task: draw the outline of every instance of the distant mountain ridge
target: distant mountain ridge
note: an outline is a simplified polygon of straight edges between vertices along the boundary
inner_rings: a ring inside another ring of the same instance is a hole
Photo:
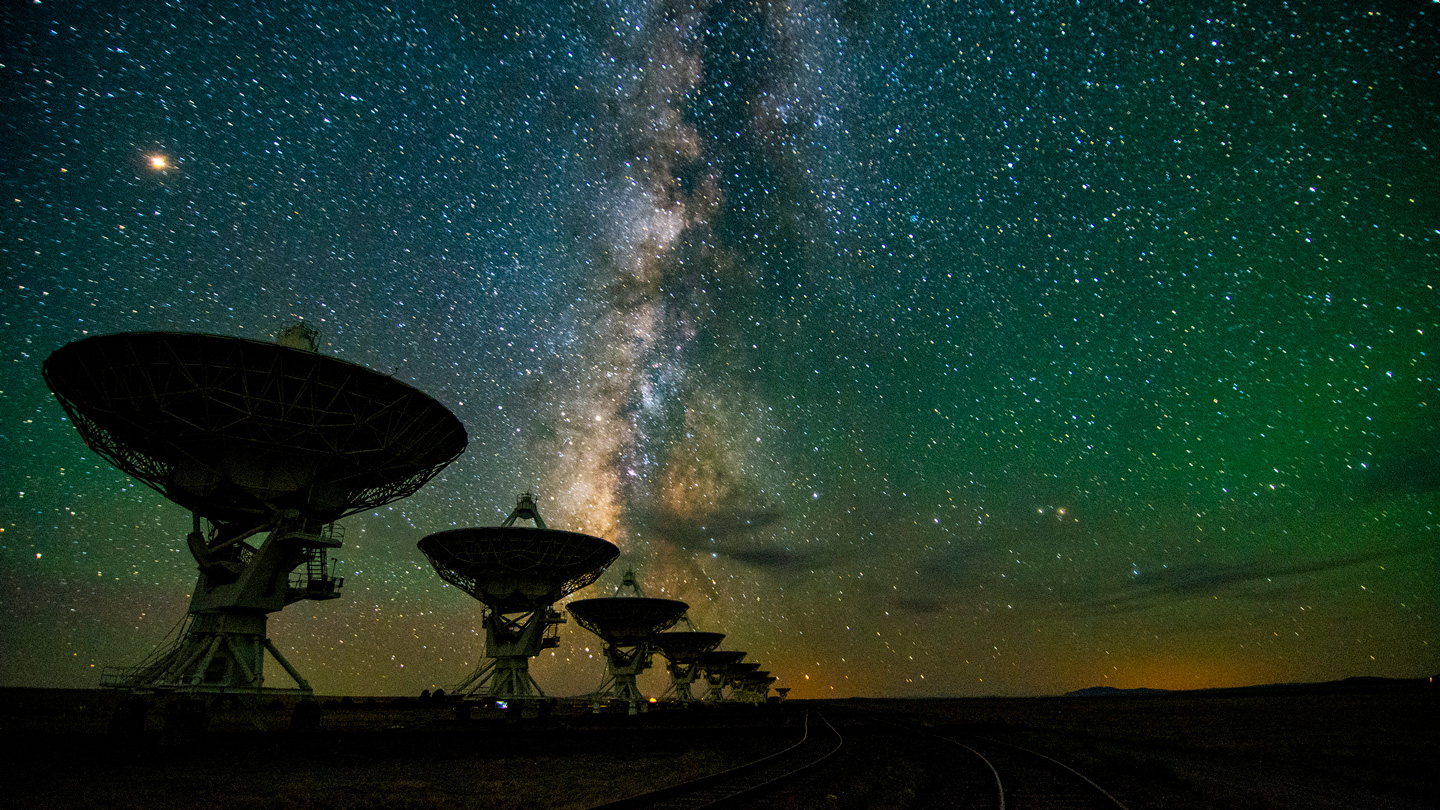
[[[1189,690],[1171,690],[1141,687],[1127,689],[1105,686],[1093,686],[1065,693],[1066,697],[1127,696],[1154,694],[1249,694],[1371,692],[1407,691],[1426,690],[1440,688],[1440,674],[1426,678],[1403,679],[1361,676],[1334,681],[1310,683],[1280,683],[1237,687],[1209,688]]]
[[[1065,696],[1105,696],[1170,693],[1175,690],[1158,689],[1145,687],[1125,689],[1106,686],[1093,686],[1065,693]]]

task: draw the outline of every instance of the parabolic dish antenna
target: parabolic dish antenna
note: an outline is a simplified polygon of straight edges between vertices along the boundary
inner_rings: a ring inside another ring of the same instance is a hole
[[[674,661],[697,661],[705,653],[717,646],[725,637],[724,633],[699,631],[673,631],[660,633],[654,637],[655,647],[668,659]]]
[[[727,667],[731,664],[739,663],[747,653],[743,651],[727,650],[712,650],[704,653],[700,656],[701,665],[707,669],[717,669]]]
[[[465,429],[450,411],[418,390],[362,366],[314,353],[314,332],[303,326],[282,332],[283,345],[207,334],[148,332],[91,337],[59,348],[43,364],[43,377],[88,445],[97,453],[194,514],[194,529],[186,541],[200,568],[185,629],[176,645],[159,651],[138,668],[107,670],[101,681],[109,686],[213,692],[262,690],[264,651],[269,651],[306,694],[311,688],[265,636],[266,616],[297,600],[335,598],[342,582],[327,566],[326,550],[342,545],[333,520],[411,495],[466,448]],[[256,548],[246,540],[268,531],[268,538]],[[202,532],[202,517],[212,524]]]
[[[731,677],[732,694],[731,700],[748,703],[765,703],[768,698],[769,685],[778,679],[765,670],[732,672]]]
[[[565,620],[550,605],[595,581],[618,555],[619,549],[607,540],[580,533],[546,528],[530,493],[525,493],[501,526],[446,530],[425,537],[417,545],[442,578],[485,604],[483,620],[486,630],[486,661],[451,693],[487,700],[511,700],[544,697],[544,693],[528,673],[528,660],[545,648],[555,646],[559,638],[551,631]],[[516,519],[531,519],[535,527],[515,526]]]
[[[720,644],[725,637],[724,633],[699,631],[673,631],[659,633],[653,637],[654,646],[667,659],[667,670],[671,677],[671,682],[666,694],[675,702],[686,703],[694,701],[691,685],[701,676],[700,657]]]
[[[700,664],[708,688],[702,700],[709,702],[721,702],[725,700],[724,690],[728,684],[730,668],[741,661],[747,653],[743,651],[727,650],[711,650],[700,655]]]
[[[578,600],[569,603],[568,608],[578,624],[609,643],[630,646],[643,643],[675,624],[688,609],[688,604],[677,600],[643,597],[609,597]]]
[[[576,622],[602,639],[607,665],[605,676],[594,697],[594,708],[598,712],[604,699],[612,699],[626,703],[630,714],[636,714],[645,703],[635,677],[649,667],[654,652],[653,637],[677,623],[688,610],[688,603],[677,600],[636,596],[616,596],[572,601],[567,607]],[[622,588],[628,586],[638,592],[633,573],[627,570]]]
[[[575,532],[517,526],[454,529],[431,534],[420,541],[419,548],[445,581],[460,588],[492,608],[514,612],[544,608],[593,583],[619,554],[618,548],[608,540]]]
[[[384,374],[330,356],[272,343],[206,334],[150,332],[98,336],[71,343],[54,352],[43,364],[44,378],[89,446],[123,471],[155,488],[171,500],[213,521],[250,523],[292,509],[322,523],[409,496],[465,450],[467,433],[453,414],[429,396]]]

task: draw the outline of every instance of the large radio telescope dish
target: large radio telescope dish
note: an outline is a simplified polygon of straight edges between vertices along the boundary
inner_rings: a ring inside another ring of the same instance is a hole
[[[143,332],[90,337],[61,347],[43,363],[44,378],[90,447],[119,468],[211,521],[247,522],[290,509],[326,522],[411,495],[464,450],[467,440],[463,425],[444,406],[412,387],[362,366],[297,348],[239,338],[193,333]]]
[[[757,703],[763,703],[767,702],[770,685],[777,681],[777,677],[764,670],[761,670],[741,675],[733,680],[734,693],[733,698],[742,702]]]
[[[667,693],[675,702],[688,703],[694,700],[691,686],[701,675],[700,657],[715,647],[726,637],[723,633],[691,630],[660,633],[652,637],[651,644],[667,658],[667,670],[671,677],[671,683]]]
[[[748,654],[744,651],[726,650],[709,650],[700,656],[700,664],[707,669],[718,670],[740,662]]]
[[[677,662],[696,662],[706,653],[716,647],[725,637],[724,633],[700,631],[675,631],[659,633],[651,639],[655,646],[667,659]]]
[[[702,654],[698,660],[708,685],[705,700],[713,702],[724,701],[724,690],[730,679],[730,670],[748,654],[744,651],[730,650],[712,650]]]
[[[614,544],[596,536],[546,528],[531,492],[518,497],[516,507],[500,526],[453,529],[425,536],[417,545],[443,580],[460,588],[487,605],[482,619],[486,630],[486,660],[451,693],[503,701],[544,698],[544,692],[528,673],[529,658],[558,643],[558,626],[564,618],[550,607],[554,602],[594,582],[620,553]],[[514,525],[521,518],[534,522],[533,528]]]
[[[620,591],[627,588],[638,594],[643,594],[632,571],[627,571],[616,596],[573,601],[567,607],[578,624],[601,638],[607,673],[595,695],[594,709],[599,712],[602,701],[608,698],[624,702],[630,714],[635,714],[646,704],[635,678],[650,666],[654,649],[653,637],[678,623],[688,610],[688,604],[678,600],[646,597],[642,595],[621,597]]]
[[[296,601],[336,599],[344,578],[336,576],[327,552],[344,544],[333,522],[346,515],[409,496],[464,451],[468,437],[452,412],[415,388],[358,365],[315,353],[315,332],[304,325],[284,329],[278,344],[206,334],[147,332],[90,337],[59,348],[42,365],[42,375],[90,449],[195,514],[186,543],[200,568],[184,629],[173,646],[157,651],[139,667],[102,672],[103,685],[129,688],[210,692],[264,692],[263,659],[267,651],[308,695],[312,689],[266,636],[267,616]],[[263,533],[269,534],[256,548],[246,541]]]
[[[619,549],[612,543],[601,538],[575,532],[518,526],[500,526],[453,529],[429,535],[420,541],[419,547],[443,580],[462,589],[487,605],[502,612],[515,612],[541,609],[593,583],[619,554]]]
[[[688,609],[688,604],[678,600],[643,597],[605,597],[573,601],[567,606],[577,623],[610,644],[628,646],[644,643],[675,624]]]

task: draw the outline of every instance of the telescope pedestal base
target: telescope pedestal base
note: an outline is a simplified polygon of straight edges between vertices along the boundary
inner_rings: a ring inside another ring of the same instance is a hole
[[[628,714],[634,715],[648,710],[648,701],[639,690],[636,680],[637,676],[651,665],[650,654],[642,648],[635,648],[628,651],[607,643],[605,649],[607,664],[606,676],[595,695],[592,707],[594,713],[600,713],[603,703],[608,700],[621,701],[628,705]]]
[[[686,704],[698,701],[693,695],[692,686],[700,677],[701,672],[698,662],[690,661],[676,662],[672,661],[667,664],[667,669],[671,677],[671,683],[662,698],[679,703]]]
[[[548,606],[536,610],[506,612],[487,606],[484,616],[486,631],[486,661],[451,692],[472,700],[537,700],[545,698],[544,692],[528,672],[529,660],[547,647],[547,632],[564,620]]]
[[[312,694],[312,689],[266,636],[267,614],[251,611],[232,610],[228,611],[208,611],[192,614],[179,642],[147,663],[131,668],[113,668],[103,673],[102,685],[139,691],[174,691],[209,694],[241,693]],[[263,662],[266,651],[295,681],[299,689],[264,689]]]
[[[490,658],[450,693],[468,700],[491,701],[540,700],[546,697],[543,691],[528,672],[529,656]]]

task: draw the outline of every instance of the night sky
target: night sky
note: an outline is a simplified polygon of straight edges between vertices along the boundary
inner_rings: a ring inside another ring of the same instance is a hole
[[[341,599],[300,603],[271,618],[271,637],[322,694],[409,694],[458,682],[480,661],[479,603],[441,581],[415,547],[425,533],[499,522],[528,488],[550,526],[604,535],[624,553],[586,596],[608,595],[632,566],[650,595],[686,599],[699,629],[723,631],[799,696],[1048,694],[1094,685],[1176,688],[1440,673],[1440,271],[1440,6],[1336,3],[988,3],[509,1],[409,5],[11,2],[0,13],[0,230],[4,371],[0,378],[0,685],[95,686],[102,666],[138,663],[182,619],[196,568],[184,545],[190,515],[88,451],[45,386],[39,365],[55,348],[88,335],[140,330],[198,331],[266,339],[298,318],[319,329],[324,352],[397,377],[449,406],[469,430],[469,450],[413,498],[345,519]],[[551,694],[584,693],[602,678],[597,639],[572,623],[531,669]]]

